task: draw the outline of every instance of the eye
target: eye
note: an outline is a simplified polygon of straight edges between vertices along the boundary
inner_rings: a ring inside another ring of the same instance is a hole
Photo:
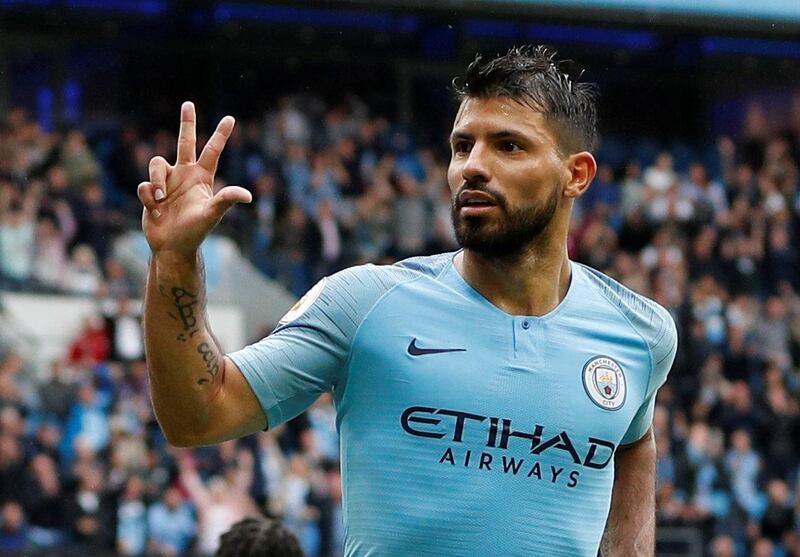
[[[513,141],[502,141],[499,145],[500,150],[505,152],[509,152],[509,153],[521,151],[522,147],[517,143]]]
[[[465,141],[456,141],[452,147],[453,153],[468,153],[471,148],[470,142]]]

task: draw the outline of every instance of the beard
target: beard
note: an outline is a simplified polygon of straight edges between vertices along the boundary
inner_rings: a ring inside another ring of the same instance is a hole
[[[543,205],[509,208],[506,197],[501,193],[490,189],[483,183],[477,184],[466,184],[459,189],[451,204],[451,216],[458,244],[463,248],[471,250],[486,258],[502,258],[521,254],[538,239],[553,219],[560,202],[560,190],[556,187]],[[478,190],[492,195],[498,209],[503,215],[498,221],[487,217],[462,217],[460,210],[463,205],[458,201],[460,193],[465,190]]]

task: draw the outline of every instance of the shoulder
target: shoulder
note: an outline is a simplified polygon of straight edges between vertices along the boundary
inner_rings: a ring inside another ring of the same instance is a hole
[[[308,291],[280,321],[278,329],[322,318],[348,328],[356,327],[377,303],[397,286],[425,277],[435,277],[442,271],[450,260],[448,253],[434,256],[409,258],[393,265],[378,265],[368,264],[351,267],[324,278]]]
[[[578,264],[579,271],[585,279],[588,287],[598,294],[605,303],[613,307],[642,338],[646,343],[652,355],[654,368],[661,365],[668,359],[671,366],[677,345],[677,332],[675,322],[669,311],[656,302],[626,287],[612,278],[590,267]]]
[[[413,257],[402,260],[390,267],[410,271],[433,277],[438,276],[447,267],[451,264],[455,252],[448,252],[434,255]]]
[[[431,256],[422,256],[405,259],[391,265],[380,265],[368,264],[351,267],[328,277],[324,281],[330,285],[325,288],[329,291],[358,289],[358,295],[368,301],[373,301],[398,285],[425,277],[434,278],[438,276],[452,260],[452,253],[444,253]]]

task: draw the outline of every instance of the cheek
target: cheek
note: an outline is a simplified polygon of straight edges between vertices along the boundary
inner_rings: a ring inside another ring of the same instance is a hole
[[[455,192],[459,188],[463,182],[463,179],[459,165],[455,162],[451,161],[448,167],[447,174],[447,181],[451,192]]]
[[[529,167],[526,172],[517,174],[508,178],[508,184],[514,184],[514,187],[505,188],[505,194],[510,205],[519,207],[524,206],[531,207],[544,205],[555,195],[560,194],[562,188],[561,184],[562,176],[551,168],[548,169],[538,164],[534,171]]]

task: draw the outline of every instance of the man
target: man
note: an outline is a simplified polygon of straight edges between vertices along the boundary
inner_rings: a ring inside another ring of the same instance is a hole
[[[195,161],[195,112],[190,102],[184,104],[175,166],[158,157],[151,162],[150,179],[138,188],[145,207],[143,227],[153,253],[146,296],[145,327],[154,405],[163,430],[173,444],[185,446],[215,443],[276,425],[305,410],[322,392],[333,391],[341,437],[346,555],[497,555],[596,556],[606,523],[605,555],[652,555],[654,551],[654,486],[655,446],[650,429],[656,389],[664,382],[676,350],[675,327],[667,311],[593,270],[569,261],[565,245],[572,202],[586,191],[597,169],[590,149],[596,120],[592,88],[561,72],[554,53],[543,47],[525,47],[488,62],[476,58],[458,89],[460,105],[451,136],[452,156],[448,174],[456,233],[463,250],[453,254],[411,259],[390,267],[356,266],[322,280],[284,317],[274,332],[261,342],[224,357],[205,320],[202,267],[196,248],[232,204],[250,201],[250,193],[237,186],[211,191],[217,159],[235,122],[226,116]]]

